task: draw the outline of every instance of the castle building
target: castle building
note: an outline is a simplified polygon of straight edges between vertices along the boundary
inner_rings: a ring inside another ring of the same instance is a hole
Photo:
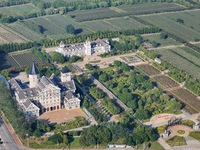
[[[62,68],[61,73],[61,78],[57,77],[56,75],[52,74],[50,78],[49,78],[45,76],[40,77],[39,72],[34,62],[33,63],[29,73],[29,88],[25,85],[19,80],[12,78],[9,82],[10,87],[12,94],[15,98],[25,115],[28,119],[39,116],[41,113],[57,110],[62,108],[60,107],[71,106],[66,109],[79,108],[80,106],[80,100],[76,94],[75,93],[76,89],[74,81],[71,77],[71,73],[70,71],[66,66]],[[69,97],[67,93],[69,93],[74,96]],[[67,96],[67,100],[66,102],[66,98]]]
[[[66,46],[61,40],[59,47],[57,47],[55,51],[60,53],[67,57],[75,55],[76,56],[92,55],[94,53],[106,53],[110,51],[111,51],[111,45],[110,47],[108,39],[98,39],[94,41],[90,41],[88,38],[85,43],[79,43],[71,45]]]

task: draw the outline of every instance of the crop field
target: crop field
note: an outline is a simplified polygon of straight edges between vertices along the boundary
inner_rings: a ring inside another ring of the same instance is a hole
[[[156,75],[161,73],[161,72],[152,66],[150,65],[141,65],[137,66],[138,68],[150,76],[152,75]]]
[[[100,9],[84,10],[80,10],[72,12],[69,13],[69,15],[73,18],[74,18],[78,21],[87,21],[100,19],[109,18],[116,17],[125,16],[125,14],[123,13],[119,13],[113,10],[114,9],[106,8],[98,8]]]
[[[167,88],[178,87],[179,85],[179,84],[175,82],[175,81],[168,77],[164,75],[159,75],[161,76],[157,76],[152,79],[154,79],[165,88]]]
[[[165,46],[173,45],[177,45],[181,44],[177,42],[171,38],[163,39],[160,38],[160,34],[149,34],[151,35],[145,34],[147,35],[142,35],[143,39],[148,41],[149,42],[157,41],[155,42],[159,43],[159,46]]]
[[[61,34],[66,34],[66,30],[65,29],[66,25],[72,24],[75,28],[77,34],[83,33],[87,33],[90,32],[79,25],[79,24],[71,19],[65,17],[61,15],[50,15],[52,16],[47,16],[35,18],[24,20],[23,23],[26,26],[30,29],[34,31],[38,31],[33,28],[38,27],[36,26],[40,25],[45,28],[44,33],[42,34],[46,35]]]
[[[40,8],[38,8],[31,4],[24,4],[22,5],[18,5],[6,7],[1,7],[0,10],[0,14],[5,14],[9,16],[15,16],[13,17],[18,16],[27,16],[25,15],[33,13],[40,10],[38,9]]]
[[[184,7],[182,7],[182,6],[170,3],[157,3],[153,2],[155,3],[149,3],[133,5],[123,5],[116,8],[121,9],[125,11],[129,14],[134,15],[142,14],[153,13],[157,13],[159,12],[170,11],[184,9]]]
[[[181,68],[179,69],[184,70],[195,77],[195,78],[200,79],[200,63],[199,58],[200,60],[200,54],[188,48],[184,47],[183,48],[167,49],[165,49],[155,50],[156,53],[161,55],[161,58],[167,61],[176,67]]]
[[[119,30],[136,29],[140,28],[149,27],[137,21],[132,18],[126,17],[118,17],[120,18],[115,18],[100,20],[86,21],[81,23],[83,24],[91,29],[95,31],[103,31],[110,30],[114,31]]]
[[[37,57],[29,51],[26,51],[22,53],[11,53],[7,55],[0,55],[0,61],[1,67],[0,65],[0,70],[6,69],[14,67],[15,69],[15,67],[26,66],[31,65],[34,60],[38,64],[43,62]]]
[[[16,23],[12,23],[8,25],[8,27],[16,31],[21,34],[27,38],[31,40],[38,41],[44,38],[45,38],[45,36],[36,32],[35,32],[28,28],[24,25],[22,24],[24,23],[18,22],[14,22]]]
[[[199,101],[200,101],[197,96],[192,93],[189,91],[185,89],[181,88],[178,89],[173,91],[172,90],[173,95],[175,95],[177,97],[189,106],[196,110],[198,112],[200,112],[200,105]]]
[[[148,27],[148,26],[141,23],[137,21],[132,18],[126,17],[122,17],[118,18],[107,19],[104,21],[108,22],[113,25],[120,27],[120,28],[125,30],[130,29],[136,29],[141,28]]]
[[[140,18],[147,22],[159,27],[170,33],[174,34],[179,37],[183,38],[185,40],[189,41],[193,41],[196,39],[200,39],[199,19],[199,15],[200,11],[198,10],[194,11],[186,12],[178,12],[165,14],[161,14],[157,15],[158,14],[140,16]],[[185,22],[183,23],[181,23],[177,22],[177,19],[180,18]]]
[[[113,31],[120,30],[121,28],[105,21],[103,20],[97,20],[95,21],[88,21],[83,23],[84,25],[90,28],[95,31],[106,31],[110,30]]]
[[[20,43],[28,41],[28,39],[27,39],[21,35],[13,31],[12,31],[6,27],[4,25],[0,24],[0,44],[9,43]]]

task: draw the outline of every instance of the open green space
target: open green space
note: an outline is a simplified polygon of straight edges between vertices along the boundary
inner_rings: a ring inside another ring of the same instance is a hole
[[[157,130],[159,134],[161,134],[165,132],[167,126],[165,125],[157,127]]]
[[[40,9],[35,6],[31,4],[24,4],[22,5],[18,5],[6,7],[1,7],[0,10],[0,14],[4,14],[6,15],[15,17],[16,16],[25,16],[29,14],[34,13],[38,11],[40,11],[38,10]]]
[[[195,77],[195,78],[200,79],[200,73],[199,75],[200,69],[200,64],[199,57],[200,59],[200,54],[199,54],[195,52],[196,55],[194,55],[194,51],[191,49],[184,47],[179,47],[172,49],[163,49],[155,50],[156,53],[162,56],[161,57],[161,58],[167,61],[173,65],[179,68],[179,69],[184,70]]]
[[[156,14],[143,16],[139,16],[139,18],[140,18],[147,22],[156,26],[158,26],[162,29],[177,36],[182,38],[183,39],[189,41],[195,41],[195,39],[200,39],[199,19],[199,10],[195,10],[197,11],[182,12],[178,12],[162,14]],[[179,18],[179,21],[181,18],[183,22],[181,23],[176,20]]]
[[[177,146],[187,145],[185,138],[181,136],[177,136],[177,135],[173,137],[166,142],[172,147],[175,146]]]
[[[158,3],[156,2],[152,3],[148,3],[133,5],[123,5],[116,7],[125,11],[129,14],[134,15],[140,14],[157,13],[159,12],[170,11],[183,9],[185,8],[181,6],[176,4],[168,3]]]
[[[190,136],[199,141],[200,143],[200,131],[192,131],[194,132],[190,132],[189,135]]]
[[[164,150],[164,148],[157,142],[145,142],[145,150]],[[140,144],[137,146],[137,150],[143,150],[144,148],[144,144]]]
[[[142,35],[143,39],[148,42],[153,43],[151,42],[156,41],[158,44],[158,46],[165,46],[173,45],[177,45],[181,44],[177,42],[171,38],[162,39],[160,38],[160,34],[152,34],[148,35],[149,34],[145,35]]]

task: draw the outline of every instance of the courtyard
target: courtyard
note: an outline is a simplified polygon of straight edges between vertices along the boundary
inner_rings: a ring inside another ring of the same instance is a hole
[[[80,116],[85,117],[86,119],[88,118],[86,114],[84,113],[82,109],[78,108],[77,109],[73,109],[69,110],[65,109],[55,110],[56,111],[47,112],[43,114],[40,117],[39,115],[39,119],[46,121],[49,123],[61,123],[70,121],[75,119],[75,117]]]

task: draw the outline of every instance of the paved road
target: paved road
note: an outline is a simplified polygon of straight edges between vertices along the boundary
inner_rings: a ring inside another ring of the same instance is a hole
[[[14,141],[5,125],[5,124],[2,119],[1,117],[0,119],[0,136],[3,142],[4,143],[0,145],[0,150],[20,150],[22,149],[18,148]]]

